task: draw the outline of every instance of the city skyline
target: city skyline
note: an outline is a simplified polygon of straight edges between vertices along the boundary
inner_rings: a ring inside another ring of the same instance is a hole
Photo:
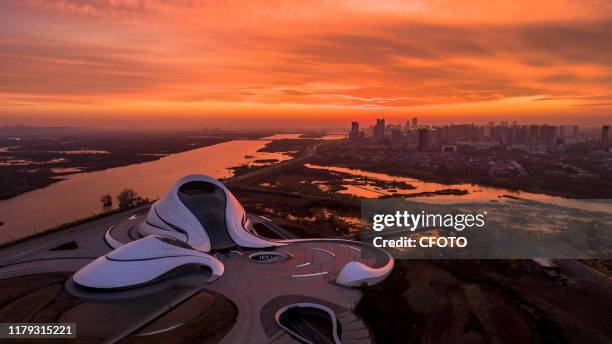
[[[474,126],[478,127],[497,126],[553,126],[560,130],[566,127],[575,127],[581,130],[599,130],[605,126],[609,126],[612,120],[604,120],[584,125],[569,121],[534,121],[527,119],[520,121],[510,118],[497,121],[486,120],[476,121],[466,121],[461,118],[452,119],[446,122],[442,121],[432,121],[432,118],[413,117],[413,115],[402,117],[390,117],[383,113],[373,112],[368,116],[350,119],[342,119],[332,125],[323,125],[311,122],[304,127],[300,126],[284,126],[278,127],[272,126],[254,127],[250,125],[222,124],[199,123],[195,126],[177,127],[143,127],[138,125],[123,127],[109,127],[90,125],[76,125],[52,123],[48,125],[32,125],[18,121],[13,123],[0,123],[0,128],[5,130],[20,129],[44,130],[45,129],[56,130],[60,129],[93,131],[98,130],[119,131],[141,131],[145,132],[184,131],[261,131],[289,132],[314,131],[345,132],[349,135],[355,123],[360,129],[375,128],[377,119],[383,119],[387,128],[395,127],[404,129],[431,128],[450,126]],[[418,118],[418,127],[413,121]]]
[[[502,121],[498,123],[491,121],[483,125],[471,123],[457,123],[428,125],[417,125],[418,117],[413,117],[411,121],[406,121],[405,125],[401,123],[387,123],[385,118],[377,118],[375,123],[362,127],[359,121],[352,121],[350,129],[347,133],[347,137],[352,141],[363,140],[367,135],[375,144],[382,144],[389,143],[396,146],[403,139],[404,135],[412,133],[412,139],[418,138],[419,150],[423,150],[420,143],[429,141],[429,135],[435,135],[437,143],[447,144],[463,141],[480,142],[485,141],[505,145],[542,145],[551,146],[564,144],[571,145],[578,143],[578,139],[591,140],[599,135],[601,146],[606,150],[608,146],[609,125],[604,125],[600,127],[582,127],[570,124],[560,125],[525,123]]]
[[[241,128],[338,127],[350,120],[372,121],[383,112],[389,121],[404,121],[415,115],[424,116],[432,123],[508,121],[595,126],[610,123],[612,107],[612,45],[612,4],[599,1],[490,2],[485,0],[459,4],[448,1],[387,2],[357,1],[295,3],[291,2],[183,2],[179,5],[158,1],[5,1],[0,7],[0,124],[89,126],[111,128],[178,128],[220,126]]]

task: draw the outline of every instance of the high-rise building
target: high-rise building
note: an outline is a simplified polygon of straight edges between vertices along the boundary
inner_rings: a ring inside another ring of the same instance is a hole
[[[421,128],[419,129],[418,130],[418,147],[419,151],[424,151],[428,149],[429,145],[429,130],[426,128]]]
[[[400,145],[401,137],[401,130],[399,125],[398,127],[392,128],[390,131],[390,137],[391,145],[394,146],[398,146]]]
[[[529,126],[528,133],[528,142],[531,144],[535,144],[539,142],[540,140],[540,126],[534,124]]]
[[[385,120],[383,117],[382,119],[378,119],[376,120],[376,124],[374,127],[374,132],[373,134],[375,143],[381,144],[384,143],[385,133]]]
[[[432,131],[431,132],[431,137],[433,142],[435,137],[435,143],[438,144],[445,144],[446,142],[444,127],[434,127]]]
[[[602,127],[601,144],[602,148],[606,151],[609,147],[609,125],[605,125]]]
[[[503,125],[498,127],[498,131],[497,135],[498,141],[500,144],[507,145],[511,145],[512,143],[512,133],[511,128],[506,125]]]
[[[359,137],[359,123],[357,122],[352,122],[351,125],[351,130],[349,134],[349,139],[354,140],[358,139]]]
[[[528,126],[524,125],[520,125],[519,127],[518,125],[516,130],[515,128],[514,139],[513,137],[514,144],[525,145],[528,143]]]
[[[544,143],[548,146],[552,146],[555,145],[557,137],[557,127],[548,125],[542,125],[540,128],[540,134],[542,138]]]
[[[412,128],[414,129],[418,128],[418,126],[417,117],[413,117],[412,120]]]
[[[489,139],[491,138],[492,130],[493,125],[484,125],[486,126],[482,126],[481,131],[482,136],[485,138]]]

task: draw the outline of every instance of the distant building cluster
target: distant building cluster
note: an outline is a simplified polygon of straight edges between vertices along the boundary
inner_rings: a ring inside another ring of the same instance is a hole
[[[359,122],[352,122],[349,138],[354,141],[369,139],[374,145],[387,145],[398,147],[404,145],[415,150],[424,151],[431,149],[434,145],[445,151],[450,152],[456,150],[453,146],[459,144],[489,147],[498,145],[513,146],[517,148],[532,149],[572,145],[587,140],[593,140],[592,136],[580,135],[578,125],[563,125],[557,126],[545,124],[535,124],[527,125],[502,121],[499,125],[491,121],[486,125],[464,124],[456,124],[433,126],[419,126],[417,116],[406,122],[406,126],[387,124],[384,118],[377,118],[375,124],[365,129],[360,129]],[[609,151],[609,125],[604,125],[601,130],[601,136],[599,140],[599,147],[605,151]]]

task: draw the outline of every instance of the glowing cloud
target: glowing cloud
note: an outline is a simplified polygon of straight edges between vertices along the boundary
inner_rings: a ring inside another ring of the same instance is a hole
[[[183,1],[179,2],[123,0],[65,1],[3,1],[0,12],[0,122],[48,122],[54,118],[69,123],[98,123],[103,118],[155,116],[161,124],[165,115],[172,120],[177,114],[194,120],[229,115],[243,118],[253,115],[272,118],[345,120],[347,115],[366,115],[375,109],[397,116],[416,112],[434,115],[482,115],[569,116],[609,114],[612,107],[612,3],[597,1],[474,1],[470,3],[447,1],[317,1],[299,2],[277,1]]]

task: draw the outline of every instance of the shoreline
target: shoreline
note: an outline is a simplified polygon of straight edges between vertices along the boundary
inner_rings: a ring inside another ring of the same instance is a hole
[[[166,156],[186,152],[195,149],[203,148],[230,141],[236,138],[229,138],[219,137],[217,140],[192,146],[185,146],[180,149],[165,153],[153,154],[143,154],[137,155],[129,159],[125,159],[118,161],[97,165],[75,173],[57,173],[52,176],[40,175],[42,176],[34,176],[37,180],[25,188],[12,192],[7,192],[0,195],[0,201],[9,200],[29,192],[45,188],[56,183],[63,181],[68,177],[82,173],[88,173],[106,170],[108,169],[122,167],[154,161],[158,160]]]
[[[126,156],[119,152],[113,152],[107,154],[116,154],[116,156],[111,156],[111,160],[104,161],[94,164],[89,164],[83,161],[71,161],[71,164],[62,166],[50,165],[41,167],[42,172],[33,173],[32,178],[24,188],[4,191],[0,182],[0,202],[14,198],[29,192],[36,191],[65,180],[79,174],[96,172],[114,168],[120,168],[159,160],[165,157],[219,144],[236,140],[242,140],[246,139],[259,140],[276,135],[274,132],[259,133],[255,132],[253,133],[243,133],[235,134],[231,133],[214,136],[202,136],[197,139],[206,141],[197,141],[187,145],[173,145],[158,147],[158,151],[153,152],[147,151],[134,151],[132,155]],[[33,153],[37,154],[45,152],[33,151],[16,151],[14,155],[21,157],[24,153],[29,154]],[[54,168],[66,169],[70,169],[74,168],[79,170],[74,172],[52,172]],[[159,138],[163,139],[167,139],[169,135],[160,135]],[[137,144],[143,145],[149,143],[145,141]],[[6,166],[7,169],[11,169],[17,166]],[[143,137],[148,140],[151,136]],[[102,146],[98,147],[93,147],[107,149]],[[23,180],[18,182],[23,185]],[[181,135],[180,138],[186,138]],[[6,153],[12,153],[8,151]]]
[[[72,221],[63,223],[51,228],[46,229],[27,236],[16,239],[10,241],[0,242],[0,249],[24,242],[30,240],[71,228],[72,227],[90,222],[121,213],[127,211],[150,206],[155,201],[148,201],[125,208],[116,208],[96,214]]]
[[[330,162],[325,157],[317,161],[317,164],[324,164],[328,166],[335,167],[359,170],[371,173],[376,173],[385,174],[392,177],[418,179],[426,182],[442,184],[450,186],[461,184],[469,184],[492,188],[496,188],[502,190],[508,190],[514,192],[522,192],[540,194],[547,196],[558,197],[574,200],[610,200],[609,198],[595,197],[590,197],[577,192],[569,192],[554,190],[536,185],[527,185],[527,187],[517,187],[511,183],[506,183],[502,181],[492,181],[487,178],[477,177],[464,180],[456,177],[434,176],[424,173],[413,173],[403,174],[395,172],[391,172],[385,168],[373,168],[371,165]]]
[[[146,204],[149,204],[153,202],[145,202],[129,208],[120,209],[118,208],[74,220],[62,223],[44,230],[39,231],[27,236],[0,243],[0,248],[12,245],[29,239],[38,237],[47,234],[59,231],[63,229],[109,216],[142,206]],[[277,165],[294,160],[298,157],[302,156],[306,153],[302,152],[292,159],[287,160],[266,166],[260,166],[257,169],[264,167],[268,167]],[[339,166],[354,169],[360,167],[353,167],[346,164],[333,164],[330,166]],[[378,173],[386,173],[384,172],[378,172],[382,169],[368,170],[363,169],[364,171]],[[231,179],[240,175],[238,174],[224,180],[224,182],[231,182]],[[434,182],[443,183],[439,181],[440,179],[446,182],[445,178],[441,178]],[[501,189],[510,189],[498,186],[491,186],[493,187],[497,187]],[[541,192],[545,195],[556,196],[549,193],[545,193]],[[421,179],[420,177],[415,177],[413,175],[407,178],[417,178]],[[569,199],[573,199],[580,200],[585,198],[568,198]],[[152,159],[151,161],[160,159],[162,157],[156,157],[156,159]],[[395,173],[394,176],[405,178],[407,176],[397,176]],[[433,179],[426,178],[422,180],[428,181]],[[488,186],[487,184],[475,183],[484,186]],[[193,149],[198,149],[203,147],[197,147]],[[227,142],[228,141],[223,141],[219,143]],[[394,196],[382,197],[387,198]],[[469,184],[473,182],[465,182]],[[1,231],[3,226],[0,226]],[[252,170],[247,172],[253,172]],[[448,192],[450,190],[444,190]],[[511,195],[506,197],[512,197]],[[259,150],[266,149],[263,148]]]
[[[49,228],[38,231],[25,236],[14,239],[10,239],[0,243],[0,248],[10,246],[14,244],[55,232],[81,224],[96,220],[126,211],[153,203],[155,199],[140,203],[128,208],[116,208],[81,218],[78,218],[72,221],[68,221]],[[266,170],[266,168],[282,166],[284,162],[290,162],[297,159],[295,157],[290,159],[282,161],[270,165],[260,166],[256,170]],[[219,178],[225,182],[230,182],[239,175],[233,175],[227,179]],[[264,139],[270,136],[263,136],[256,139]],[[204,147],[197,147],[192,149],[195,150],[200,149]],[[232,140],[227,140],[218,143],[228,142]],[[153,160],[158,160],[162,157],[159,157]],[[4,227],[0,226],[0,232]],[[246,176],[242,175],[239,177],[243,178]],[[175,154],[183,153],[182,151]],[[304,151],[308,148],[304,147]]]

